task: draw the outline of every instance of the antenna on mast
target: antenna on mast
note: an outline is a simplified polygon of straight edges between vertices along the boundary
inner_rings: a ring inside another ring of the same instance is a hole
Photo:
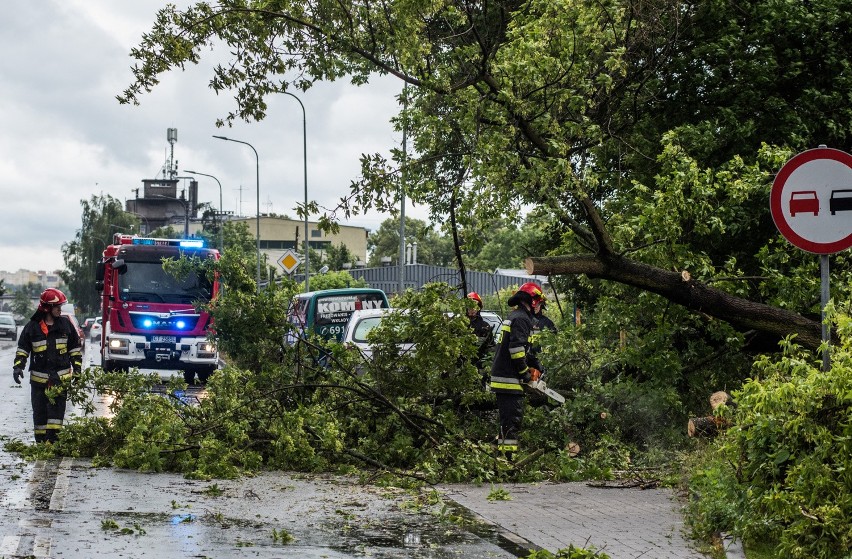
[[[167,174],[170,179],[175,179],[178,173],[177,168],[177,164],[174,159],[174,145],[177,141],[177,128],[167,128],[167,140],[170,145],[170,158],[169,160]]]

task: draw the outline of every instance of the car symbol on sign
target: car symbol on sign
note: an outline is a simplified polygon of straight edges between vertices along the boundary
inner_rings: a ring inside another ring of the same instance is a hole
[[[829,205],[829,209],[832,216],[838,211],[847,211],[852,210],[852,190],[846,189],[839,189],[837,190],[832,190]]]
[[[815,216],[817,216],[819,212],[819,202],[816,191],[810,190],[812,191],[795,191],[791,193],[789,204],[790,216],[795,217],[797,213],[811,213]]]

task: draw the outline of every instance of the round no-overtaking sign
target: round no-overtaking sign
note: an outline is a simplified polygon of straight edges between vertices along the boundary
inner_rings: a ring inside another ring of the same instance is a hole
[[[788,161],[777,174],[772,187],[770,198],[771,215],[781,234],[793,245],[803,250],[818,254],[832,254],[852,246],[852,155],[835,149],[821,147],[800,153]]]

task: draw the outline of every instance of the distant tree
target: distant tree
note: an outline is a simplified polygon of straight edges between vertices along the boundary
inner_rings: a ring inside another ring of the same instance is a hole
[[[367,287],[366,281],[362,278],[355,279],[346,271],[331,271],[324,274],[311,275],[310,284],[310,289],[313,291],[327,289],[336,289],[352,287]]]
[[[147,236],[152,237],[166,239],[178,239],[183,238],[183,231],[175,228],[171,225],[167,225],[162,227],[157,228],[150,232]]]
[[[489,231],[478,233],[485,238],[480,242],[478,250],[469,254],[467,264],[470,269],[485,271],[492,271],[496,268],[523,268],[525,258],[539,254],[549,241],[545,232],[545,228],[541,219],[534,214],[529,214],[521,226],[507,220],[496,221]]]
[[[406,243],[417,243],[417,263],[443,266],[452,266],[454,261],[452,241],[436,232],[432,226],[421,220],[413,218],[405,218],[405,233]],[[368,266],[381,266],[381,257],[390,256],[394,263],[398,262],[399,254],[399,218],[389,218],[382,223],[377,231],[370,234],[367,241],[369,255]]]
[[[5,295],[7,289],[6,287],[3,279],[0,279],[0,296]]]
[[[93,314],[100,306],[100,294],[94,289],[96,263],[101,260],[104,248],[112,243],[114,234],[118,232],[130,232],[139,229],[139,220],[137,216],[124,211],[121,201],[109,195],[94,195],[88,200],[81,200],[82,209],[81,226],[77,231],[74,239],[61,245],[66,268],[59,273],[68,290],[67,296],[84,314]]]
[[[334,271],[341,270],[344,263],[354,264],[357,258],[348,248],[344,243],[341,243],[336,246],[332,244],[326,249],[323,264],[328,265],[330,270]]]
[[[23,292],[24,295],[31,298],[38,298],[43,290],[44,290],[44,286],[40,283],[34,282],[29,282],[19,288],[19,291]]]
[[[30,296],[23,290],[19,290],[15,292],[12,307],[13,313],[20,315],[27,319],[34,313],[35,309],[34,305],[32,304]]]

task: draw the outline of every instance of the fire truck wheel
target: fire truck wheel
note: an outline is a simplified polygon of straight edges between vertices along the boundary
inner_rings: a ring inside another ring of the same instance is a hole
[[[205,367],[197,371],[199,382],[203,384],[206,384],[210,376],[217,368],[213,366],[208,366],[210,367]]]
[[[111,372],[120,370],[122,368],[113,360],[105,359],[101,362],[103,363],[102,368],[105,372]]]
[[[195,384],[195,372],[193,371],[184,371],[183,373],[184,379],[187,385],[192,386]]]

